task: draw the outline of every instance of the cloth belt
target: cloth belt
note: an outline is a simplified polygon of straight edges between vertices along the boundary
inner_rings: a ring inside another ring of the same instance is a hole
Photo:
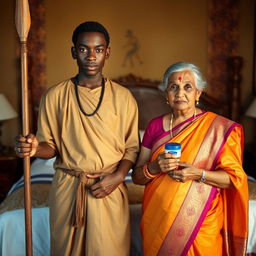
[[[85,200],[86,194],[89,187],[96,183],[101,179],[99,178],[89,178],[85,175],[92,174],[94,173],[90,173],[82,171],[78,171],[66,169],[61,169],[63,172],[71,176],[73,176],[79,179],[79,183],[77,188],[76,195],[75,206],[73,212],[73,221],[72,225],[75,227],[80,227],[84,226],[85,220],[86,205]],[[102,172],[106,172],[111,173],[115,171],[117,164],[114,164],[103,170],[100,171]]]

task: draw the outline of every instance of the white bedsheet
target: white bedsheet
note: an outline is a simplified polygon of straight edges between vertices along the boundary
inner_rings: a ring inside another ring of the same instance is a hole
[[[25,247],[24,210],[14,210],[0,214],[0,256],[25,256]],[[32,213],[33,255],[36,256],[46,256],[50,255],[50,240],[49,217],[49,207],[43,207],[41,208],[33,208]],[[131,223],[131,256],[142,256],[141,247],[141,238],[139,228],[140,219],[141,215],[141,204],[136,204],[134,205],[130,205]]]
[[[0,215],[0,256],[25,256],[26,245],[25,244],[25,229],[24,210],[20,209],[6,212]],[[50,255],[50,247],[49,216],[49,209],[46,207],[42,208],[32,208],[32,227],[33,255],[35,256],[46,256]]]
[[[249,231],[248,240],[247,249],[247,253],[256,253],[256,200],[249,200]]]
[[[5,256],[25,256],[25,247],[24,224],[24,210],[14,210],[12,211],[6,212],[0,215],[0,255]],[[41,208],[32,208],[32,220],[33,242],[33,256],[46,256],[50,255],[50,242],[49,219],[49,209],[45,207]],[[135,205],[130,205],[131,223],[131,256],[142,256],[141,247],[141,239],[139,226],[141,215],[141,207],[140,203]],[[249,200],[249,233],[247,253],[256,253],[256,200]]]

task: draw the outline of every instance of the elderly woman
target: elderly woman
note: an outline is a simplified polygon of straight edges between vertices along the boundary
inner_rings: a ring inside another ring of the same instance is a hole
[[[148,125],[142,143],[141,152],[132,176],[134,183],[139,184],[146,184],[143,202],[143,212],[141,224],[144,256],[187,255],[245,255],[246,249],[247,229],[248,197],[247,178],[242,168],[243,131],[241,125],[211,112],[204,111],[196,107],[202,92],[206,85],[198,68],[191,63],[179,62],[168,68],[164,75],[163,84],[167,102],[170,107],[170,113],[154,118]],[[181,157],[164,153],[164,145],[169,142],[180,143],[182,150]]]

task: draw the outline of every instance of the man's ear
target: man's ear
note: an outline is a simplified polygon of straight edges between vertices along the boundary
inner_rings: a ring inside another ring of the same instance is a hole
[[[74,46],[71,47],[71,52],[73,59],[76,59],[77,57],[76,51]]]
[[[106,51],[106,59],[108,59],[110,55],[111,49],[109,46]]]

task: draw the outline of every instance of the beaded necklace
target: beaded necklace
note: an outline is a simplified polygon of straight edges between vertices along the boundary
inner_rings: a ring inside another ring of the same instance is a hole
[[[81,104],[78,90],[78,74],[77,76],[73,78],[73,80],[75,87],[75,93],[78,105],[81,112],[86,116],[94,116],[92,115],[96,114],[100,107],[103,99],[105,88],[105,81],[103,77],[102,79],[101,88],[101,92],[100,96],[99,101],[95,109],[92,113],[86,113],[83,108]]]

